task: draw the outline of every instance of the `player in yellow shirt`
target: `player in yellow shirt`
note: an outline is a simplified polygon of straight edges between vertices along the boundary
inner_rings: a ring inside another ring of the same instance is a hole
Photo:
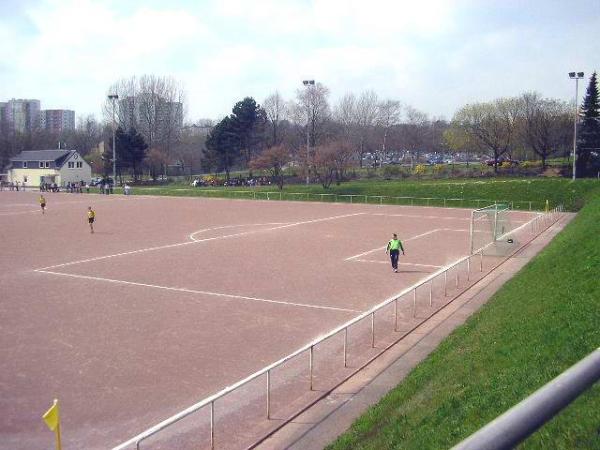
[[[87,213],[89,226],[90,226],[91,233],[93,234],[94,232],[93,224],[95,219],[95,212],[93,211],[91,206],[89,206],[88,209]]]
[[[42,213],[43,214],[45,213],[46,201],[45,197],[42,195],[40,195],[39,202],[41,207]]]

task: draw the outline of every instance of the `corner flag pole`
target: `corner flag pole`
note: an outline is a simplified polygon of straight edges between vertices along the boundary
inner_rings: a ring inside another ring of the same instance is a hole
[[[60,429],[60,420],[58,399],[54,399],[53,405],[49,409],[42,417],[44,421],[50,430],[55,432],[56,446],[56,450],[62,450],[61,442]]]

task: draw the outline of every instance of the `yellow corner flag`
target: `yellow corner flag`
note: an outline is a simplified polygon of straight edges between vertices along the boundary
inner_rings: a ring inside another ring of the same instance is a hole
[[[55,399],[53,404],[46,413],[42,417],[44,421],[50,430],[55,432],[56,438],[56,449],[61,450],[60,424],[59,407],[58,401],[59,400]]]

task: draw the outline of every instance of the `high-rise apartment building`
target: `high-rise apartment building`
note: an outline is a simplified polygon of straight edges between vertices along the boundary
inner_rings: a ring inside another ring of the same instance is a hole
[[[148,143],[152,143],[156,140],[164,139],[165,135],[174,136],[181,132],[183,125],[183,103],[179,102],[168,101],[158,96],[146,93],[142,93],[135,96],[129,96],[119,100],[119,111],[120,125],[128,130],[134,128],[143,135]]]
[[[9,129],[22,133],[27,131],[31,131],[37,128],[39,124],[40,104],[40,100],[30,99],[12,99],[4,103],[0,104],[0,116],[6,123]]]
[[[73,130],[75,127],[75,112],[72,110],[67,110],[58,109],[54,110],[42,110],[39,117],[40,128],[55,133],[60,133],[66,130]]]

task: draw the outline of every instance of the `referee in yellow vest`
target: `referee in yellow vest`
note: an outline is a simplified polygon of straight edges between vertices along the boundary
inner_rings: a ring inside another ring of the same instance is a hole
[[[403,256],[405,253],[401,241],[397,238],[397,234],[394,233],[392,239],[388,243],[386,249],[386,254],[389,252],[391,262],[392,266],[394,272],[398,273],[398,264],[399,252],[401,249]]]

